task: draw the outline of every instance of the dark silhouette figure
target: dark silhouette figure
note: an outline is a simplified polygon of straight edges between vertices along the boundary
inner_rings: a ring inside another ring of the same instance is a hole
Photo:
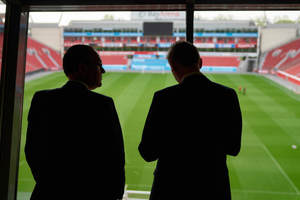
[[[63,65],[64,71],[69,80],[63,87],[55,89],[40,91],[36,92],[32,100],[28,118],[28,123],[27,136],[25,150],[26,158],[31,170],[36,183],[34,190],[31,197],[32,200],[77,199],[106,199],[113,200],[122,198],[124,191],[125,180],[124,169],[125,161],[123,139],[121,128],[113,100],[112,98],[90,91],[101,86],[102,76],[104,71],[100,57],[92,47],[84,45],[76,45],[69,48],[65,54],[63,60]]]
[[[243,90],[243,95],[246,95],[246,87],[244,87]]]
[[[155,93],[152,102],[146,121],[141,141],[139,147],[140,155],[148,162],[157,161],[150,198],[151,200],[178,199],[196,199],[229,200],[231,199],[228,171],[226,161],[226,156],[231,155],[235,156],[240,152],[242,122],[241,113],[237,96],[234,90],[225,86],[212,82],[200,72],[202,61],[196,47],[187,42],[180,41],[175,43],[168,52],[168,60],[175,78],[179,84],[166,88]]]

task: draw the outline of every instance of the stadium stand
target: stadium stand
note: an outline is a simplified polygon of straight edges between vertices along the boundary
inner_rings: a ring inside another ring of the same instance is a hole
[[[160,55],[166,54],[171,45],[176,41],[185,40],[186,30],[184,24],[186,19],[180,15],[172,16],[172,20],[173,27],[169,30],[167,34],[149,33],[144,30],[144,22],[151,21],[153,16],[137,12],[132,14],[132,20],[128,21],[119,20],[89,21],[72,21],[63,29],[64,43],[64,50],[75,44],[82,43],[92,45],[100,54],[103,60],[103,65],[106,70],[128,70],[147,71],[151,70],[156,71],[170,71],[170,67],[165,57]],[[258,29],[253,21],[245,20],[237,20],[223,22],[208,20],[195,23],[194,30],[194,44],[202,54],[204,51],[208,57],[204,59],[202,71],[213,72],[236,72],[240,64],[239,57],[257,57],[257,43],[259,34]],[[147,52],[155,57],[146,57],[136,56],[146,54],[142,52]],[[113,55],[119,55],[115,57],[109,57]]]
[[[147,58],[136,58],[135,56],[132,60],[131,67],[132,70],[143,71],[170,71],[170,67],[168,63],[167,59],[163,58],[157,58],[153,57]]]
[[[203,64],[201,71],[206,72],[236,72],[240,64],[240,60],[239,57],[235,56],[201,56]]]
[[[109,70],[126,70],[128,65],[128,60],[126,55],[101,55],[101,52],[100,54],[102,61],[104,69]]]
[[[300,45],[300,39],[296,39],[296,40],[290,42],[273,49],[270,51],[266,53],[265,59],[261,67],[261,72],[271,72],[272,70],[285,69],[291,67],[291,63],[292,63],[300,59],[300,55],[299,54],[298,49]]]
[[[103,51],[153,51],[155,49],[159,51],[167,51],[171,43],[180,40],[185,40],[185,36],[184,19],[179,16],[173,20],[173,33],[166,35],[148,35],[144,33],[143,26],[143,22],[148,20],[147,16],[142,17],[138,16],[135,16],[135,20],[129,21],[116,20],[106,21],[90,21],[89,23],[77,21],[71,21],[69,25],[64,28],[64,39],[65,43],[64,47],[66,48],[78,42],[83,42],[87,44],[96,44],[95,49]],[[203,21],[195,24],[195,43],[199,51],[214,52],[248,52],[257,53],[257,48],[258,29],[253,22],[245,20],[243,21],[232,21],[224,23],[212,21]],[[95,38],[97,38],[97,42],[95,42]]]
[[[164,55],[144,54],[135,54],[133,57],[131,64],[131,69],[133,70],[144,71],[162,71],[162,72],[166,71],[170,71],[170,67],[168,62]],[[201,56],[201,57],[203,61],[203,66],[201,70],[201,71],[208,72],[235,72],[239,66],[240,65],[240,61],[239,57],[231,56]]]
[[[124,45],[125,44],[130,43],[137,43],[137,38],[135,37],[124,37],[123,40]]]
[[[64,45],[65,47],[69,47],[77,44],[81,44],[82,42],[81,38],[77,37],[65,37],[64,40]]]
[[[53,71],[56,70],[60,70],[62,67],[62,61],[60,53],[45,45],[37,41],[30,37],[28,37],[27,44],[26,64],[26,68],[25,73],[30,73],[43,70],[44,71],[49,70]],[[0,36],[0,45],[3,46],[3,34],[1,31]],[[2,48],[0,48],[0,61],[2,61]]]
[[[60,53],[59,53],[51,48],[37,41],[32,38],[28,37],[27,46],[26,68],[26,72],[32,72],[40,70],[51,70],[49,71],[57,70],[61,69],[62,64],[61,57]]]
[[[32,72],[37,71],[45,69],[44,68],[42,64],[37,58],[36,55],[36,50],[33,48],[29,47],[27,48],[26,63],[26,73],[28,72]]]
[[[286,73],[297,76],[298,77],[300,77],[300,63],[296,65],[294,65],[294,66],[289,68],[285,70]]]
[[[208,66],[221,67],[238,67],[240,63],[240,61],[239,57],[231,56],[201,56],[203,61],[203,66]]]
[[[262,73],[267,73],[276,74],[276,75],[289,81],[300,85],[299,76],[300,78],[300,52],[299,48],[300,44],[300,39],[296,39],[286,44],[280,46],[269,51],[265,53],[264,59],[261,65],[259,72]]]

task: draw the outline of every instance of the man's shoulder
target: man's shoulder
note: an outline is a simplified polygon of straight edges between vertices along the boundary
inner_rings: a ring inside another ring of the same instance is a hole
[[[102,94],[92,91],[88,91],[88,95],[92,98],[96,98],[103,101],[112,101],[112,98],[108,96]]]
[[[50,89],[40,90],[35,92],[34,96],[39,97],[50,96],[55,94],[60,93],[61,89],[62,88],[56,88],[54,89]]]
[[[157,91],[155,93],[156,96],[168,96],[172,94],[176,94],[178,91],[179,87],[178,83],[177,85],[170,86]]]
[[[232,88],[219,83],[213,82],[211,81],[209,85],[210,85],[209,90],[211,90],[220,93],[235,93],[235,90]],[[181,89],[180,84],[178,84],[159,90],[155,92],[155,95],[160,96],[166,96],[173,94],[177,94],[182,88]]]
[[[176,92],[179,88],[179,84],[175,84],[177,85],[174,85],[164,88],[155,92],[158,94],[164,94]]]
[[[48,97],[55,96],[59,95],[66,94],[66,90],[65,92],[64,88],[57,88],[53,89],[49,89],[37,91],[35,94],[36,97]],[[111,101],[112,99],[111,97],[91,91],[87,90],[89,91],[87,93],[89,97],[104,101]]]
[[[223,85],[219,83],[213,82],[211,82],[212,87],[217,90],[221,92],[224,91],[222,92],[227,92],[231,93],[236,91],[234,89],[227,86]]]

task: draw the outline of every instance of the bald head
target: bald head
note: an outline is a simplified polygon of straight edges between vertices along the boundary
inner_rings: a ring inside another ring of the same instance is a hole
[[[85,64],[87,66],[91,66],[95,61],[101,63],[101,60],[98,54],[91,46],[85,45],[74,45],[67,50],[63,58],[63,67],[64,71],[67,76],[75,72],[78,72],[78,65],[83,64]]]
[[[63,58],[63,68],[65,73],[69,80],[80,81],[86,84],[89,89],[94,89],[101,86],[102,82],[102,75],[105,71],[102,66],[102,62],[98,54],[91,46],[85,45],[74,45],[67,50]]]
[[[194,45],[189,42],[185,41],[178,41],[172,45],[168,53],[167,58],[170,64],[171,63],[175,63],[180,65],[183,67],[189,68],[193,67],[199,63],[200,57],[199,53],[197,49]]]
[[[174,43],[169,50],[167,57],[169,63],[171,67],[172,72],[175,78],[179,83],[182,82],[183,78],[188,75],[192,73],[199,73],[202,66],[202,61],[200,57],[199,53],[196,47],[192,44],[188,42],[184,41],[179,41],[175,43]]]

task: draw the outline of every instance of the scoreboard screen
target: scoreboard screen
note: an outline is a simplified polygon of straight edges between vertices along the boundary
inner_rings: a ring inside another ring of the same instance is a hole
[[[173,34],[173,23],[171,22],[144,22],[143,25],[143,32],[144,36],[172,36]]]

